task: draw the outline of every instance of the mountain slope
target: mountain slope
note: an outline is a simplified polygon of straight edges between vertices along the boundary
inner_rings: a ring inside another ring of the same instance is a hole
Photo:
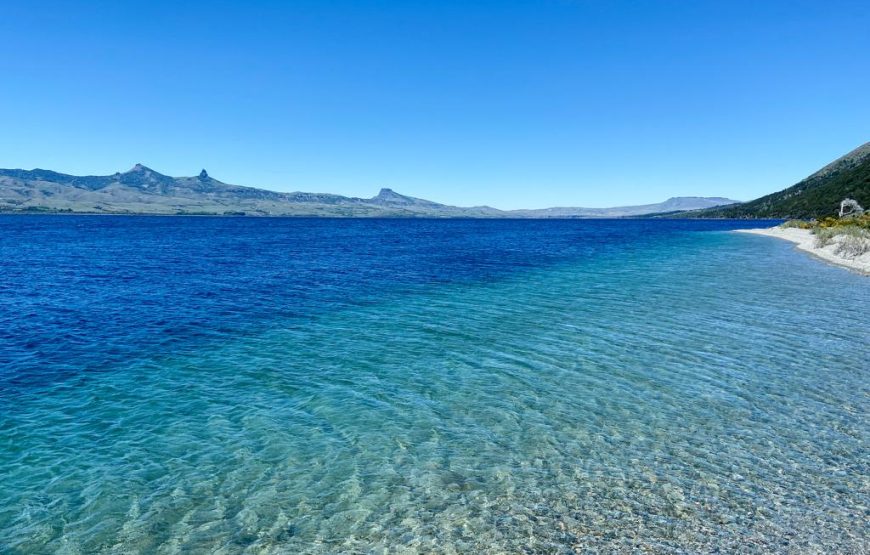
[[[866,208],[870,206],[870,141],[833,162],[796,184],[784,190],[738,205],[684,213],[681,217],[743,218],[821,218],[835,215],[842,200],[846,198],[853,198]]]
[[[717,197],[677,197],[658,204],[609,208],[553,208],[537,210],[502,211],[489,207],[456,207],[399,194],[390,189],[383,189],[374,197],[367,199],[330,194],[301,192],[285,193],[227,184],[210,177],[205,170],[195,177],[169,177],[137,163],[130,171],[106,176],[74,176],[46,170],[0,169],[0,211],[96,213],[111,214],[187,214],[350,217],[477,217],[532,218],[626,217],[678,210],[694,209],[736,202]]]

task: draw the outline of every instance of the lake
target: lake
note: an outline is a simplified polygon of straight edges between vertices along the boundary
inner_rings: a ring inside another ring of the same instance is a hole
[[[860,553],[867,549],[870,460],[867,453],[870,358],[870,279],[819,262],[778,240],[729,232],[776,222],[664,220],[402,220],[170,217],[50,216],[0,216],[0,553],[521,553],[624,552]]]

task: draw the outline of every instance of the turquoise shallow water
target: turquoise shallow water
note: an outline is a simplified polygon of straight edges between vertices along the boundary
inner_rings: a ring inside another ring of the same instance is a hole
[[[686,231],[583,258],[554,259],[495,276],[391,287],[331,310],[286,315],[174,349],[141,349],[110,365],[8,390],[0,400],[0,551],[16,553],[521,553],[621,552],[862,553],[868,551],[868,383],[870,280],[817,262],[776,240],[717,231]]]

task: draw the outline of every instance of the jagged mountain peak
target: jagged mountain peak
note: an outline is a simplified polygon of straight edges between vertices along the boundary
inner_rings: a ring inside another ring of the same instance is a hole
[[[374,199],[386,201],[404,200],[410,198],[400,194],[389,188],[381,188],[377,196],[374,197]]]
[[[158,173],[150,168],[140,163],[136,163],[132,168],[124,173]]]
[[[119,181],[124,184],[133,186],[144,187],[153,187],[161,184],[164,185],[172,183],[174,180],[173,178],[159,173],[140,163],[137,163],[128,171],[119,175]]]
[[[140,163],[136,163],[129,171],[119,174],[123,176],[128,176],[136,178],[147,178],[151,177],[158,178],[167,178],[171,179],[171,177],[164,175]]]
[[[400,194],[389,188],[382,188],[376,196],[367,201],[377,205],[386,206],[419,207],[441,207],[444,205],[430,201]]]

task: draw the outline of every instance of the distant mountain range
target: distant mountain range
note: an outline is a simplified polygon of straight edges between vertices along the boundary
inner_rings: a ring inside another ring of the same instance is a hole
[[[738,201],[721,197],[673,197],[663,202],[652,204],[620,207],[600,208],[559,207],[529,210],[515,210],[507,213],[514,217],[547,218],[570,218],[574,217],[597,218],[608,218],[633,217],[714,207],[739,203]]]
[[[210,177],[205,169],[196,177],[169,177],[137,163],[130,171],[106,176],[74,176],[46,170],[0,169],[0,212],[50,212],[116,214],[168,214],[347,217],[459,217],[482,218],[598,218],[631,217],[683,210],[692,210],[732,204],[738,201],[717,197],[679,197],[655,204],[607,208],[557,208],[505,211],[486,206],[472,207],[455,207],[399,194],[390,189],[382,189],[377,196],[366,199],[331,194],[295,192],[285,193],[227,184]]]
[[[727,206],[675,214],[676,217],[719,218],[769,218],[798,219],[823,218],[837,214],[841,200],[851,197],[865,208],[870,208],[870,141],[834,161],[793,186],[748,202]]]

